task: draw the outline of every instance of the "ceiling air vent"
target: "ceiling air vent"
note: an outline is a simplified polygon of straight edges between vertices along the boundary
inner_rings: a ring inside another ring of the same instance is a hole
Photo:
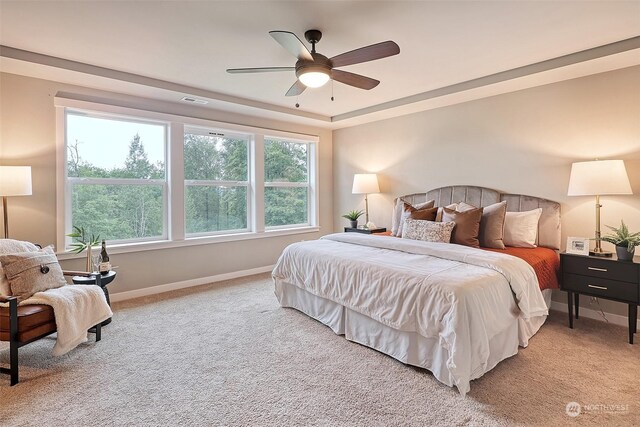
[[[181,99],[182,101],[196,104],[200,104],[203,105],[208,104],[208,101],[202,99],[198,99],[193,97],[186,96]]]

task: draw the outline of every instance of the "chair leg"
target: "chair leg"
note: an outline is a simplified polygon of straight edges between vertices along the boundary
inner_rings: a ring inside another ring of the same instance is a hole
[[[16,385],[19,381],[18,352],[19,347],[18,338],[18,324],[17,303],[17,299],[13,299],[9,302],[10,326],[10,370],[11,386]]]
[[[95,327],[95,341],[98,342],[101,340],[101,327],[102,327],[101,323],[98,323]]]
[[[10,344],[10,385],[13,386],[19,383],[19,379],[18,354],[18,343],[11,339]]]

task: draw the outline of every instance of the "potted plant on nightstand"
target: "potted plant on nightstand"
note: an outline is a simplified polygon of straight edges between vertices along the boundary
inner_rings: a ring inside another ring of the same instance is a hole
[[[617,228],[606,225],[613,232],[599,239],[613,244],[616,246],[616,253],[619,260],[625,261],[629,261],[633,259],[636,246],[640,245],[640,232],[630,233],[626,224],[621,220],[621,226]]]
[[[358,218],[364,214],[365,213],[361,210],[353,210],[342,216],[344,218],[349,220],[350,222],[350,227],[353,228],[357,228]]]

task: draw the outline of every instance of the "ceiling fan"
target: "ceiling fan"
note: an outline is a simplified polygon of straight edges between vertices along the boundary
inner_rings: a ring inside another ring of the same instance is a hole
[[[232,74],[288,71],[294,71],[298,79],[287,92],[285,96],[294,96],[299,95],[308,87],[321,87],[331,79],[361,89],[369,90],[379,85],[379,81],[365,76],[335,69],[336,68],[370,61],[395,55],[400,52],[399,46],[394,41],[386,41],[357,49],[329,58],[316,52],[316,45],[320,40],[323,34],[318,30],[309,30],[304,33],[306,39],[312,46],[311,52],[294,33],[286,31],[270,31],[269,33],[277,42],[298,59],[294,67],[278,67],[244,68],[227,69],[227,72]]]

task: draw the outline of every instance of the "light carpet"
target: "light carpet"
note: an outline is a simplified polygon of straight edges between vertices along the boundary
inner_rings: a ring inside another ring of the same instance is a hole
[[[407,366],[387,356],[339,337],[328,328],[292,309],[279,308],[269,275],[260,275],[114,304],[114,321],[103,329],[103,340],[96,344],[92,339],[61,358],[52,357],[53,337],[21,348],[21,383],[10,388],[8,376],[0,376],[0,425],[18,426],[243,425],[419,426],[570,425],[640,425],[640,344],[628,345],[626,328],[586,319],[577,320],[574,331],[567,327],[566,314],[554,312],[528,347],[471,384],[471,391],[466,398],[435,380],[428,371]],[[582,404],[582,413],[573,419],[565,413],[566,404],[573,401]],[[0,351],[0,362],[8,362],[8,350]]]

